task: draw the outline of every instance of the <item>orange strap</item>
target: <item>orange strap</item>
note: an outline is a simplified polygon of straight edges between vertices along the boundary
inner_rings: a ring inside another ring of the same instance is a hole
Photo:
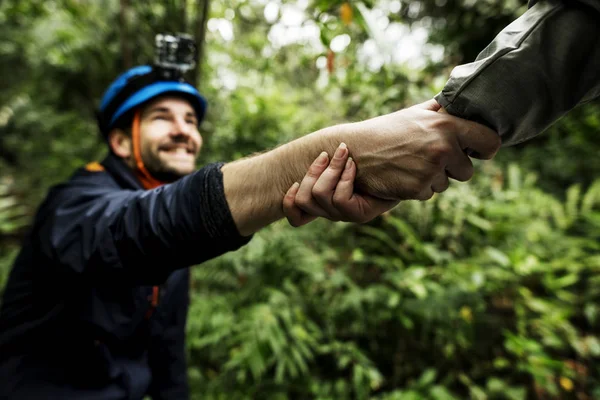
[[[158,304],[159,300],[159,286],[153,286],[152,290],[152,294],[150,298],[149,297],[150,302],[150,306],[145,315],[145,318],[148,319],[151,317]]]
[[[92,172],[100,172],[105,170],[105,168],[99,163],[95,161],[87,164],[85,167],[86,170]]]
[[[142,185],[146,189],[153,189],[164,184],[164,182],[159,181],[152,176],[145,167],[141,155],[140,125],[140,109],[135,112],[132,129],[132,141],[134,156],[136,167],[136,174]]]
[[[132,143],[136,168],[136,174],[142,185],[146,189],[152,189],[163,185],[164,183],[154,178],[145,167],[141,155],[140,125],[141,121],[141,113],[139,109],[135,113],[133,121],[132,132]],[[151,305],[146,314],[146,319],[150,318],[157,306],[159,301],[159,286],[153,286],[152,291],[152,295],[150,301]]]

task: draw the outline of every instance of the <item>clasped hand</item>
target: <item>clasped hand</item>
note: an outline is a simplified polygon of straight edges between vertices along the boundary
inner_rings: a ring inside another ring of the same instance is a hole
[[[469,150],[474,158],[491,159],[500,148],[500,140],[496,133],[482,125],[439,112],[440,106],[433,100],[392,114],[365,121],[357,128],[373,134],[373,142],[362,147],[360,165],[363,175],[357,179],[357,164],[349,155],[349,148],[342,142],[331,159],[326,152],[321,153],[309,168],[301,183],[294,183],[287,192],[283,201],[284,214],[292,226],[301,226],[320,216],[331,220],[364,223],[394,207],[403,199],[415,199],[426,200],[448,188],[450,178],[462,181],[468,181],[473,175],[472,161],[465,152]]]

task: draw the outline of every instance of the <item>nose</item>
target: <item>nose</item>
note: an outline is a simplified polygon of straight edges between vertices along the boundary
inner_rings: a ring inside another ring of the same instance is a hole
[[[182,135],[189,136],[191,135],[192,125],[193,124],[188,123],[184,117],[176,117],[173,122],[172,128],[171,131],[171,135],[176,136]]]

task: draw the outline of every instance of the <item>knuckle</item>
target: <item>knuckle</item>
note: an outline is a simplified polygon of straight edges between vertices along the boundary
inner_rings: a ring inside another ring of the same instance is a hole
[[[425,187],[424,183],[423,185],[420,180],[413,179],[413,180],[406,185],[405,190],[405,191],[407,198],[416,199],[419,197],[425,188]]]
[[[344,165],[345,167],[346,160],[343,158],[339,158],[335,157],[331,162],[328,168],[337,172],[337,171],[341,170]]]
[[[419,199],[419,196],[421,192],[418,188],[414,187],[406,187],[403,192],[404,192],[402,198],[405,199]]]
[[[430,191],[423,191],[417,195],[417,200],[425,201],[430,199],[433,197],[434,193],[431,189]]]
[[[462,177],[464,179],[461,181],[467,181],[471,179],[474,173],[474,168],[472,164],[470,164],[464,167],[464,173]]]
[[[440,134],[445,134],[450,131],[454,130],[455,126],[450,116],[445,114],[439,114],[430,122],[430,128]]]
[[[440,164],[448,158],[453,151],[452,147],[446,138],[440,138],[434,141],[429,144],[427,148],[428,154],[431,160],[436,164]]]
[[[332,197],[332,204],[337,207],[339,206],[343,206],[345,204],[343,196],[339,193],[335,191]]]
[[[326,200],[328,197],[328,191],[323,187],[319,185],[315,185],[312,190],[312,194],[313,198],[322,200]]]
[[[299,194],[298,196],[297,194],[295,201],[295,205],[301,208],[309,207],[311,203],[311,197],[305,194]]]
[[[313,179],[314,179],[318,178],[321,174],[321,170],[318,169],[318,167],[311,166],[307,172],[306,175],[306,177]]]
[[[497,134],[493,133],[495,134],[491,137],[490,147],[490,151],[482,156],[482,159],[487,160],[491,160],[496,154],[499,150],[501,146],[502,142],[501,137]]]
[[[318,165],[312,164],[309,168],[306,174],[306,176],[313,178],[317,178],[322,174],[325,169],[325,166]]]

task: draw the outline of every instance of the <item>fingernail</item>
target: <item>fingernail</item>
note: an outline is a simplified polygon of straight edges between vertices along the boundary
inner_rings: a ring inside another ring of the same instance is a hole
[[[348,169],[350,169],[351,165],[353,160],[351,156],[347,161],[345,167],[346,171]]]
[[[347,146],[346,144],[342,142],[337,149],[335,154],[334,157],[338,158],[342,158],[345,154],[346,148],[347,150]]]
[[[315,161],[315,164],[318,165],[324,165],[326,164],[328,160],[328,156],[327,152],[322,152]]]

